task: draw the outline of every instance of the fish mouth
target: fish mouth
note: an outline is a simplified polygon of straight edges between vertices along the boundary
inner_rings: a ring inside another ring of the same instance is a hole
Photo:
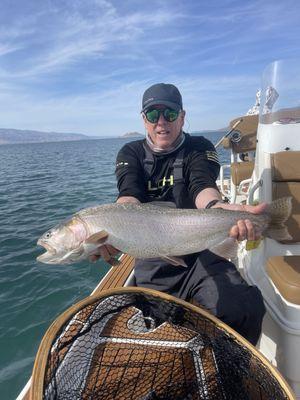
[[[37,261],[48,264],[57,264],[57,259],[55,258],[53,258],[53,254],[46,252],[36,258]]]
[[[56,251],[51,245],[40,240],[38,240],[37,245],[41,246],[42,247],[47,251],[36,258],[36,260],[41,262],[51,264],[55,264],[55,260],[56,260],[55,256],[57,252]]]
[[[48,252],[54,255],[55,253],[56,255],[56,252],[55,248],[53,248],[50,244],[46,243],[39,239],[37,243],[37,245],[38,245],[42,247],[48,251],[46,252]]]

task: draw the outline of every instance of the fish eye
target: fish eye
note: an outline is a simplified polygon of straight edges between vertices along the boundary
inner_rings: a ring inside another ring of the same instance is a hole
[[[45,238],[48,239],[51,237],[51,233],[49,232],[48,231],[45,235]]]

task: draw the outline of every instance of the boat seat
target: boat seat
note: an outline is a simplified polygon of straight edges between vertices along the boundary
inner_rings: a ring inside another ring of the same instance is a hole
[[[237,162],[231,163],[231,175],[232,181],[235,186],[239,186],[242,181],[251,178],[254,167],[254,161],[244,161],[242,162]]]
[[[271,155],[272,188],[272,196],[273,200],[288,196],[292,196],[292,211],[291,215],[287,221],[286,225],[292,238],[288,243],[293,243],[300,242],[300,167],[299,169],[300,161],[300,151],[284,151],[272,154]]]
[[[279,292],[287,301],[295,304],[300,306],[300,256],[276,256],[268,259],[266,268],[268,274],[275,286]]]
[[[272,196],[273,200],[288,196],[292,196],[292,212],[286,223],[288,231],[293,238],[283,244],[300,243],[300,170],[299,166],[300,156],[300,151],[284,151],[272,154],[271,153]],[[266,270],[270,278],[282,296],[288,301],[295,304],[300,305],[300,255],[288,256],[278,256],[269,258],[266,265]]]

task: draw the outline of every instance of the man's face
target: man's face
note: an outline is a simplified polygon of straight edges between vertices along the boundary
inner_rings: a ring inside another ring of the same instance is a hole
[[[157,122],[153,123],[149,122],[144,114],[143,115],[144,124],[147,131],[155,146],[156,146],[162,149],[166,149],[171,146],[180,134],[184,123],[185,112],[180,110],[178,117],[175,121],[171,122],[166,121],[162,113],[161,113]],[[159,110],[163,110],[168,107],[161,105],[156,105],[151,107]]]

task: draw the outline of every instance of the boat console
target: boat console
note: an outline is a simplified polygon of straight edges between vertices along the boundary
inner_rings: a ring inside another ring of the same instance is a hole
[[[289,61],[275,61],[265,70],[262,83],[260,112],[257,130],[257,141],[254,167],[248,192],[247,203],[267,202],[287,196],[292,198],[292,212],[286,224],[292,239],[286,242],[278,242],[268,238],[264,239],[258,248],[248,252],[242,246],[239,256],[239,266],[248,282],[258,286],[262,292],[267,310],[263,325],[263,331],[259,346],[262,353],[274,364],[290,383],[297,396],[300,396],[300,218],[300,82],[299,61]]]

